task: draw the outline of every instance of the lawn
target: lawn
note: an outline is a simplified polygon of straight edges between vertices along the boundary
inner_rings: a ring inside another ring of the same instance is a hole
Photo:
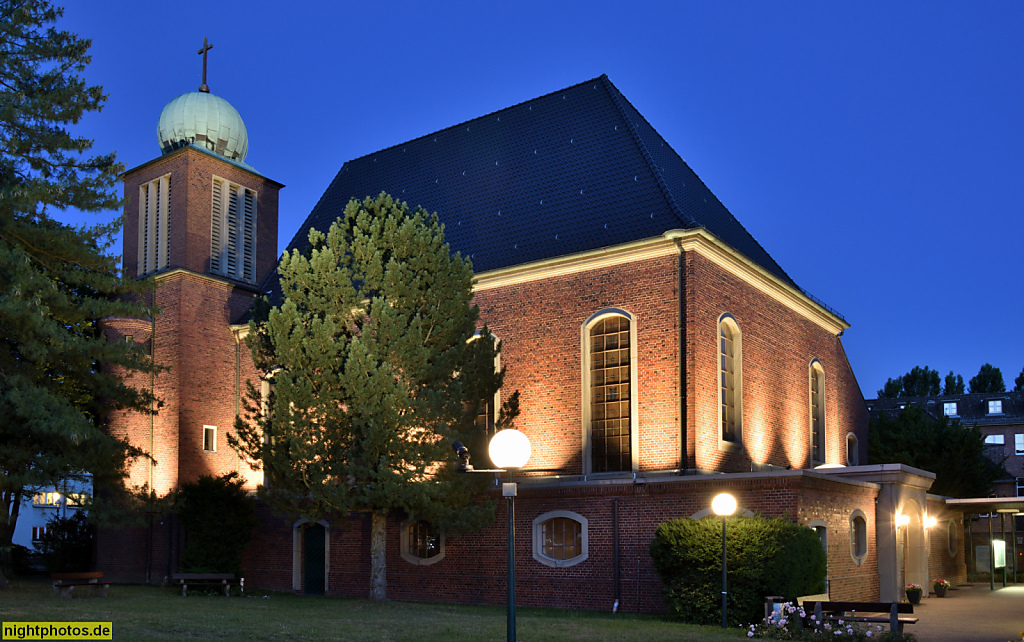
[[[111,586],[108,598],[88,597],[69,600],[55,597],[48,582],[13,581],[9,590],[0,592],[0,618],[5,622],[113,622],[113,640],[183,640],[202,639],[237,640],[418,640],[468,641],[473,640],[504,640],[506,627],[504,607],[459,606],[395,602],[376,604],[367,600],[301,597],[286,593],[256,592],[247,597],[199,596],[180,597],[174,590],[144,586]],[[688,641],[745,639],[744,631],[685,625],[651,616],[519,608],[517,622],[518,639],[524,642],[573,640],[654,642],[659,640]]]

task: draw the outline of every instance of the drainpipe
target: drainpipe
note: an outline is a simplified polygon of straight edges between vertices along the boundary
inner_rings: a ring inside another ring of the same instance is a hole
[[[235,386],[235,414],[236,422],[239,416],[240,406],[240,340],[238,332],[234,332],[236,345],[235,348],[235,365],[236,369]],[[240,473],[240,454],[236,450],[236,472]]]
[[[677,273],[678,321],[678,386],[679,440],[679,467],[681,475],[685,474],[687,462],[686,401],[686,348],[685,343],[686,326],[685,309],[686,303],[685,280],[685,259],[680,240],[675,238],[675,244],[678,250]]]
[[[613,546],[614,568],[614,596],[613,613],[616,613],[619,607],[621,598],[620,581],[621,576],[620,567],[619,534],[619,500],[617,498],[613,500]]]

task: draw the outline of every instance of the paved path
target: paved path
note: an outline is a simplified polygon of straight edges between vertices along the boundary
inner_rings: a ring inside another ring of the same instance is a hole
[[[914,615],[920,618],[918,624],[905,627],[908,632],[913,632],[921,642],[1020,642],[1024,624],[1024,585],[1018,584],[1003,588],[997,583],[995,591],[990,591],[988,583],[977,583],[949,591],[946,598],[937,598],[933,596],[923,600],[921,605],[915,608]]]

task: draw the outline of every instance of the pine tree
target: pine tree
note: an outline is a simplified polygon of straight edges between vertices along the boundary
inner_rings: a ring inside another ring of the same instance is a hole
[[[964,394],[965,386],[962,375],[955,374],[952,370],[945,376],[943,394],[945,395]]]
[[[450,253],[437,217],[382,196],[351,202],[326,235],[311,229],[308,252],[284,254],[278,267],[283,301],[278,308],[257,305],[248,338],[256,366],[274,383],[268,401],[250,385],[245,418],[236,423],[238,438],[231,442],[253,465],[264,468],[266,482],[261,494],[279,513],[311,520],[345,518],[352,510],[371,513],[371,598],[386,600],[386,516],[394,511],[410,514],[451,532],[479,529],[493,518],[493,505],[473,500],[483,476],[457,475],[450,464],[454,440],[483,441],[475,421],[481,400],[494,397],[504,373],[494,371],[497,346],[487,329],[474,341],[478,311],[472,304],[472,269],[469,261]],[[498,428],[508,425],[517,413],[513,394],[501,413]]]
[[[9,551],[22,500],[37,487],[55,486],[65,477],[90,471],[96,484],[122,485],[128,461],[141,452],[102,431],[102,415],[112,409],[146,409],[152,406],[150,394],[125,386],[119,374],[153,368],[143,349],[127,343],[106,341],[99,323],[106,317],[146,317],[151,311],[136,303],[144,285],[121,282],[116,258],[107,252],[120,222],[77,228],[60,223],[53,215],[67,209],[98,213],[119,205],[114,189],[119,167],[113,154],[88,156],[93,141],[73,136],[67,129],[87,112],[99,111],[105,99],[100,87],[87,85],[80,74],[88,63],[89,41],[53,27],[63,12],[43,0],[21,0],[0,5],[0,345],[0,518],[0,550]]]
[[[991,492],[994,482],[1008,475],[1000,462],[991,461],[985,453],[983,436],[976,426],[966,426],[945,416],[934,418],[929,416],[918,405],[910,404],[895,416],[883,412],[869,423],[869,461],[899,463],[934,472],[937,476],[929,492],[956,497],[985,497]]]
[[[999,368],[995,367],[988,363],[984,363],[981,367],[978,374],[969,380],[970,393],[1000,393],[1005,392],[1005,385],[1003,377]]]

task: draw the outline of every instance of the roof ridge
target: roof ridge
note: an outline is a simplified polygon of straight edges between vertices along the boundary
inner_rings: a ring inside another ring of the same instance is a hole
[[[674,194],[663,177],[662,168],[654,163],[653,157],[641,140],[634,124],[626,114],[619,101],[623,101],[628,104],[637,115],[679,160],[689,168],[694,177],[730,216],[733,220],[763,253],[768,259],[772,261],[788,282],[794,285],[817,302],[824,304],[815,297],[801,288],[764,247],[746,228],[743,224],[720,199],[714,191],[710,189],[700,176],[678,153],[646,118],[605,76],[605,79],[614,90],[616,108],[620,111],[627,122],[629,130],[643,150],[648,163],[652,168],[662,189],[667,192],[667,199],[670,205],[684,223],[689,218],[691,227],[707,227],[691,216],[687,216],[681,212],[675,199]]]
[[[635,125],[626,112],[621,103],[625,98],[610,80],[606,74],[602,74],[598,79],[602,81],[605,90],[609,95],[616,110],[625,122],[627,129],[649,168],[654,176],[657,183],[670,208],[676,216],[687,228],[700,227],[699,223],[691,216],[685,215],[679,206],[665,180],[660,167],[654,162],[654,158],[640,137]]]
[[[602,79],[607,80],[607,76],[603,75],[562,88],[554,90],[542,95],[466,120],[390,146],[350,159],[343,164],[342,169],[345,165],[413,143],[452,130],[458,129],[469,123],[482,120],[486,118],[504,113],[528,104],[537,102],[559,93],[568,91]]]

